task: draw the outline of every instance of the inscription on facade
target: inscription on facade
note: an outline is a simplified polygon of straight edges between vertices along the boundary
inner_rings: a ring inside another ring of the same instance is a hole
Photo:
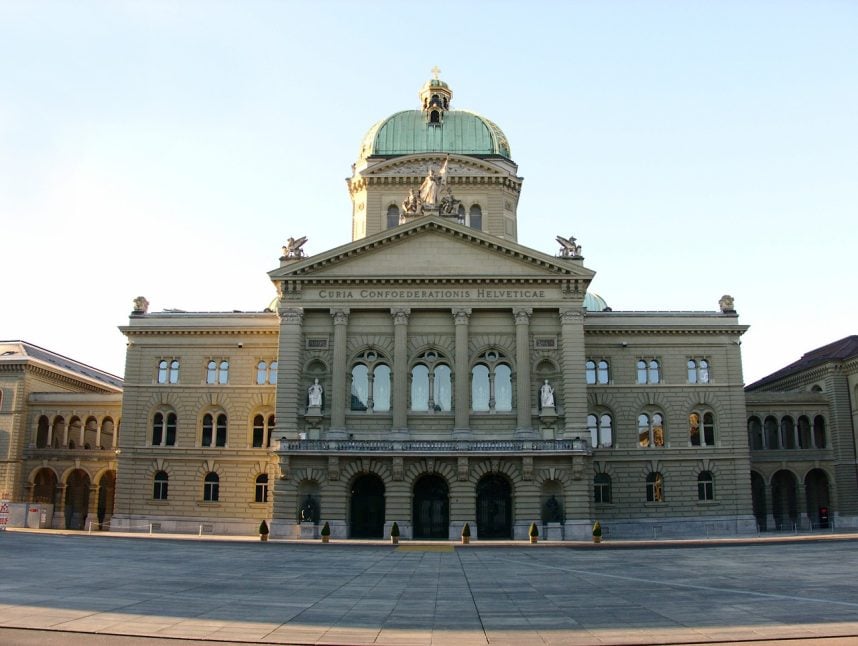
[[[385,301],[392,299],[431,300],[456,300],[460,299],[475,300],[497,300],[520,299],[541,300],[546,298],[546,289],[513,289],[465,288],[463,289],[341,289],[319,290],[318,297],[323,300],[340,300],[351,299]]]

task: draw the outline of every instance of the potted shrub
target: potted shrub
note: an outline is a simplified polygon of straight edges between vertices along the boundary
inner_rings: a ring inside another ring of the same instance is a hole
[[[323,526],[320,532],[321,539],[324,544],[329,542],[331,530],[328,522],[326,521]]]
[[[530,526],[529,531],[530,543],[537,543],[539,534],[537,524],[533,521]]]
[[[268,540],[269,533],[270,531],[268,526],[266,520],[262,520],[259,526],[259,534],[260,540],[264,542]]]
[[[398,544],[399,540],[400,532],[397,522],[394,522],[391,527],[390,532],[390,538],[392,544]]]
[[[596,521],[593,526],[592,534],[594,543],[600,543],[602,535],[602,529],[599,521]]]
[[[461,540],[462,544],[469,544],[471,533],[470,526],[469,528],[469,523],[465,523],[462,530],[461,535]]]

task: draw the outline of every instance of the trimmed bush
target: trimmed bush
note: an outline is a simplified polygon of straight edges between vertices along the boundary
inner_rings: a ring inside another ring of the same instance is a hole
[[[471,531],[469,525],[469,523],[465,523],[462,530],[461,536],[464,537],[470,537],[471,535]]]
[[[532,538],[538,537],[539,533],[537,525],[534,521],[530,526],[529,531],[529,536]]]
[[[320,531],[320,535],[323,536],[330,536],[331,531],[330,528],[329,523],[326,521]]]
[[[394,522],[391,527],[390,532],[390,536],[393,537],[399,537],[400,535],[400,531],[397,522]]]
[[[265,519],[260,523],[259,528],[259,534],[262,535],[268,535],[270,530]]]

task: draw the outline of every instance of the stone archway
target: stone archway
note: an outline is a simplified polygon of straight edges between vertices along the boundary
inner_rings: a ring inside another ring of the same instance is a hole
[[[81,469],[75,469],[68,476],[66,483],[65,508],[65,529],[84,529],[87,518],[91,483],[89,475]]]
[[[509,481],[500,474],[492,473],[484,476],[477,484],[476,490],[477,496],[477,531],[479,539],[512,539],[512,490]]]
[[[102,475],[99,481],[97,508],[97,517],[99,529],[105,529],[106,525],[108,526],[113,513],[116,481],[116,475],[115,471],[109,470]]]
[[[752,471],[751,476],[752,507],[754,516],[761,532],[767,530],[766,486],[763,478],[759,473]]]
[[[56,504],[56,496],[58,479],[54,471],[48,468],[42,468],[35,474],[32,495],[32,502],[37,503]]]
[[[830,497],[829,480],[827,474],[821,469],[815,468],[808,472],[805,478],[805,491],[808,515],[814,527],[825,528],[829,527],[831,511],[830,506]]]
[[[794,523],[798,522],[797,489],[797,478],[792,472],[785,470],[779,470],[772,478],[771,484],[772,494],[772,511],[777,529],[792,529]]]
[[[413,538],[430,539],[449,539],[449,489],[446,481],[438,475],[424,475],[415,482],[413,489]]]
[[[380,477],[374,474],[365,474],[357,477],[352,484],[350,498],[350,538],[382,539],[384,532],[385,506],[385,486]]]

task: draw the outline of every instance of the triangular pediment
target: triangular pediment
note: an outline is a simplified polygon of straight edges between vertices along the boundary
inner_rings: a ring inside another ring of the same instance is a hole
[[[553,279],[590,281],[595,273],[575,260],[555,257],[469,228],[437,217],[427,216],[383,232],[313,256],[291,262],[269,273],[272,280],[322,280],[329,281],[350,280],[418,280],[433,279],[452,281],[548,280]]]

